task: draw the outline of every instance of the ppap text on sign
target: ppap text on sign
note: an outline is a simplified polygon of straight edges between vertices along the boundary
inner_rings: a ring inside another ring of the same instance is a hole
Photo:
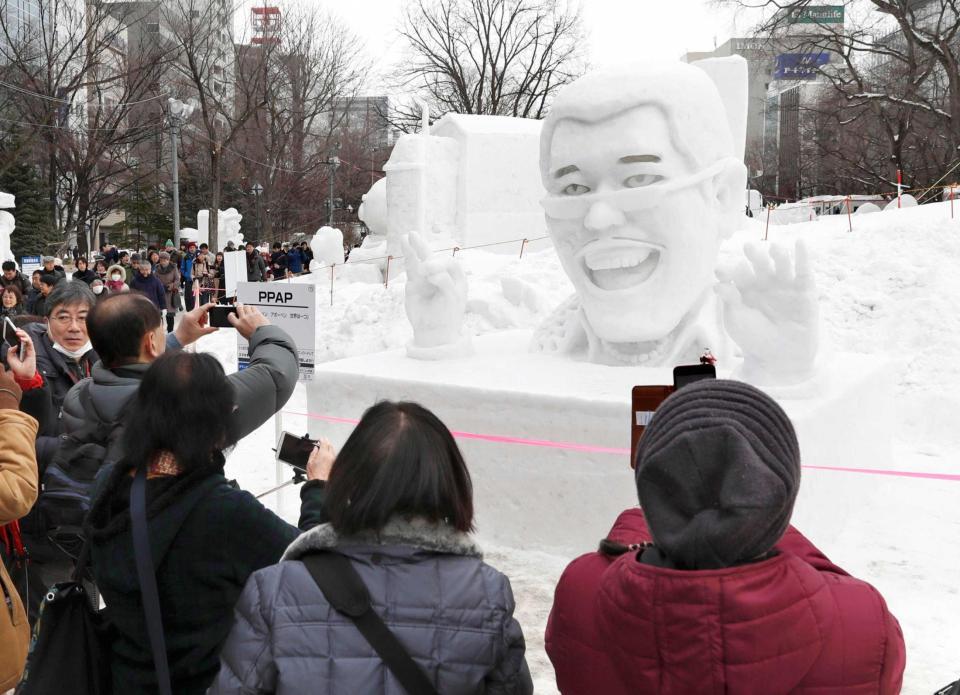
[[[309,284],[278,282],[273,283],[237,282],[237,298],[239,303],[257,307],[270,321],[272,325],[277,325],[289,334],[297,347],[299,366],[299,381],[308,381],[313,379],[315,360],[316,284]],[[247,342],[238,336],[238,357],[239,369],[245,369],[249,364],[249,352]]]

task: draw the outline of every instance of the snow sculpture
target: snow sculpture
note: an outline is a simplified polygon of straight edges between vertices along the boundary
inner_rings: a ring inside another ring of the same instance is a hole
[[[315,234],[309,243],[314,255],[310,268],[311,272],[315,272],[321,268],[333,265],[340,265],[344,263],[343,235],[341,230],[327,226],[322,226]]]
[[[237,248],[241,248],[245,243],[243,235],[240,231],[242,215],[233,207],[218,212],[218,245],[223,249],[231,239]],[[209,210],[204,209],[197,212],[197,230],[182,230],[182,235],[195,240],[198,244],[209,243]],[[196,232],[196,235],[187,235],[186,231]]]
[[[371,235],[380,236],[386,236],[387,232],[387,178],[381,178],[373,184],[367,193],[363,195],[361,204],[358,210],[358,218],[365,223]]]
[[[467,300],[467,279],[458,262],[451,256],[434,256],[418,233],[412,232],[402,239],[403,254],[406,261],[407,279],[405,290],[405,311],[414,331],[413,342],[407,346],[408,357],[427,360],[466,356],[472,353],[471,339],[462,333],[464,316]]]
[[[706,347],[728,365],[734,356],[733,338],[744,357],[743,374],[758,384],[795,383],[811,376],[818,346],[818,312],[816,291],[804,250],[799,247],[795,265],[786,249],[767,245],[747,248],[747,261],[716,279],[718,250],[742,219],[746,169],[743,163],[747,78],[746,61],[736,56],[697,64],[636,65],[589,74],[561,91],[542,127],[540,161],[547,226],[563,266],[577,291],[534,335],[534,349],[609,364],[664,366],[695,362]]]
[[[15,227],[15,220],[12,214],[4,211],[4,209],[11,209],[15,207],[15,197],[11,194],[0,192],[0,261],[15,260],[11,247],[10,239]]]
[[[867,202],[857,208],[853,214],[858,215],[863,215],[875,213],[881,211],[881,208],[877,205],[873,203]]]
[[[919,204],[916,198],[910,194],[903,194],[898,201],[898,197],[895,197],[885,205],[884,211],[896,210],[913,207],[917,207]]]

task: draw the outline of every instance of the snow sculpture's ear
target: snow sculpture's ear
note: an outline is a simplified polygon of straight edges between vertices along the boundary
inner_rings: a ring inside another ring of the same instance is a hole
[[[715,200],[719,231],[721,239],[727,240],[739,226],[744,216],[743,194],[747,180],[747,170],[745,165],[741,162],[729,160],[721,172],[713,178],[713,192]]]
[[[734,147],[733,156],[742,160],[745,154],[749,98],[748,62],[740,55],[721,58],[710,58],[690,63],[702,70],[709,76],[716,86],[725,109]]]

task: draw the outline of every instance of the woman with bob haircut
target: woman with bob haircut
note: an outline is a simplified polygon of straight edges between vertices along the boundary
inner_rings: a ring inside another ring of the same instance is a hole
[[[158,683],[148,636],[134,554],[129,501],[134,472],[145,465],[147,522],[172,688],[177,695],[205,693],[220,667],[218,655],[231,627],[232,610],[250,574],[275,562],[300,532],[225,478],[223,450],[235,444],[235,392],[218,360],[210,354],[179,351],[165,354],[151,365],[127,408],[120,435],[123,458],[97,478],[98,487],[85,529],[90,545],[90,566],[99,589],[110,608],[110,620],[118,635],[112,644],[113,691],[119,693],[157,693]],[[307,482],[302,491],[301,523],[304,529],[323,521],[320,483]],[[325,451],[317,448],[314,461]],[[332,447],[325,447],[332,461]]]
[[[309,530],[290,545],[279,564],[255,573],[247,583],[236,609],[236,621],[221,656],[222,668],[210,693],[308,692],[313,693],[405,692],[396,678],[351,621],[329,604],[302,560],[313,553],[327,551],[346,556],[369,592],[372,607],[438,692],[448,695],[491,692],[524,694],[533,692],[521,627],[513,616],[514,602],[509,579],[482,561],[482,553],[469,534],[473,527],[472,487],[469,472],[451,433],[435,415],[415,403],[381,402],[368,410],[332,464],[324,502],[331,522]]]

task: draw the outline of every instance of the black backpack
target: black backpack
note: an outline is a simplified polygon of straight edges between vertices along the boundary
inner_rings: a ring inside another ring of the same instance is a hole
[[[91,506],[91,493],[98,472],[110,462],[107,457],[117,451],[115,444],[122,430],[118,420],[106,422],[98,418],[87,384],[77,389],[83,412],[92,419],[75,432],[62,435],[55,455],[43,474],[41,492],[38,499],[37,508],[50,538],[69,543],[80,538],[83,521]]]

